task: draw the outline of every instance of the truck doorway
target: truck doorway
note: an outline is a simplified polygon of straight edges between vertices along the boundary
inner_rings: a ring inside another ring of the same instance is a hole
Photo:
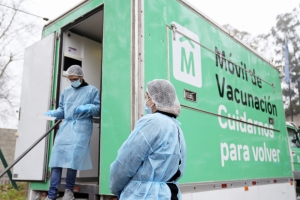
[[[66,71],[70,66],[76,64],[82,67],[84,75],[84,80],[89,84],[97,87],[100,92],[100,101],[101,97],[102,58],[103,24],[103,6],[95,10],[90,12],[76,20],[62,29],[60,39],[61,37],[60,46],[60,64],[59,71],[58,92],[57,96],[59,97],[65,87],[70,86],[70,82],[67,80]],[[100,148],[99,144],[100,132],[100,119],[101,113],[100,116],[93,119],[93,132],[90,141],[90,147],[93,169],[90,170],[78,171],[77,174],[76,184],[81,184],[85,185],[87,184],[98,185],[99,175],[99,162]],[[62,184],[64,184],[64,179],[66,176],[66,170],[64,169],[62,176]],[[57,99],[57,106],[59,102],[59,99]]]

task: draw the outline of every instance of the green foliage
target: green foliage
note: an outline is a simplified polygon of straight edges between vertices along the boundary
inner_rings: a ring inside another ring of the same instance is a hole
[[[290,96],[295,96],[296,94],[297,93],[293,90],[289,91],[289,89],[287,88],[282,88],[282,92],[283,96],[289,97],[290,93],[292,95]]]
[[[0,199],[3,200],[27,200],[27,183],[17,183],[19,190],[15,190],[12,185],[13,184],[0,185]]]
[[[285,115],[288,116],[290,116],[293,112],[293,116],[294,115],[298,113],[300,113],[300,106],[298,104],[298,99],[293,99],[291,104],[289,104],[289,105],[285,110]]]

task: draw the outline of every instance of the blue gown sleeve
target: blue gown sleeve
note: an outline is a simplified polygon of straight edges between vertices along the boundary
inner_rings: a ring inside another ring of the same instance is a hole
[[[97,117],[100,115],[100,94],[97,88],[94,88],[91,95],[91,101],[93,105],[92,107],[91,105],[90,111],[92,116]]]
[[[51,111],[52,116],[56,117],[56,119],[64,119],[64,92],[62,92],[61,96],[60,94],[59,107],[55,110]]]
[[[150,141],[146,134],[153,128],[153,120],[146,118],[141,118],[137,123],[137,124],[127,140],[123,144],[119,150],[118,155],[115,161],[111,164],[110,169],[110,191],[119,197],[124,187],[128,182],[136,173],[143,161],[146,156],[153,152],[151,145],[152,141]]]

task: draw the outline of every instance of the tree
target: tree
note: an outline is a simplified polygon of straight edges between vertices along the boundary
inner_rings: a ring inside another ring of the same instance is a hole
[[[285,112],[288,116],[290,113],[290,105],[293,109],[293,113],[300,113],[300,96],[299,94],[300,88],[298,88],[300,84],[300,69],[300,3],[291,13],[287,13],[283,14],[277,16],[275,26],[271,28],[269,32],[253,37],[249,33],[237,30],[229,25],[224,26],[229,32],[231,34],[238,38],[251,47],[276,66],[284,66],[285,38],[287,36],[289,43],[289,49],[291,50],[289,53],[289,63],[290,71],[295,75],[291,75],[291,90],[290,92],[286,83],[282,82],[283,99],[285,110]],[[291,103],[289,97],[291,93]]]
[[[296,80],[300,80],[300,46],[299,48],[300,40],[300,5],[294,9],[291,13],[282,14],[277,16],[277,24],[273,27],[268,35],[266,35],[266,38],[273,38],[273,42],[275,53],[274,51],[276,57],[274,61],[276,65],[284,65],[285,37],[288,39],[289,45],[289,66],[290,70],[294,75],[290,75],[291,81],[291,91],[288,90],[288,86],[283,82],[282,86],[284,91],[288,91],[283,93],[283,99],[285,103],[286,114],[288,115],[292,114],[290,113],[291,105],[293,109],[292,113],[299,113],[300,109],[298,89],[299,85]],[[289,98],[290,93],[291,95],[291,102]]]
[[[21,9],[26,4],[24,0],[12,0],[8,1],[4,0],[0,0],[0,127],[8,127],[16,125],[10,122],[17,119],[16,111],[19,104],[20,87],[22,74],[22,61],[25,47],[32,42],[37,40],[37,35],[39,32],[34,22],[35,18],[16,10]]]

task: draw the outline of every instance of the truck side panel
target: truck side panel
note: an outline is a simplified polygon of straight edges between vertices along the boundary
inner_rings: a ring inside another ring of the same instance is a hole
[[[280,81],[278,71],[268,63],[206,19],[179,1],[173,1],[145,0],[145,26],[145,84],[155,78],[165,78],[170,80],[175,86],[182,108],[179,120],[182,124],[187,146],[187,166],[181,183],[197,183],[202,182],[273,178],[292,177],[288,146],[286,140],[286,130],[281,95]]]

